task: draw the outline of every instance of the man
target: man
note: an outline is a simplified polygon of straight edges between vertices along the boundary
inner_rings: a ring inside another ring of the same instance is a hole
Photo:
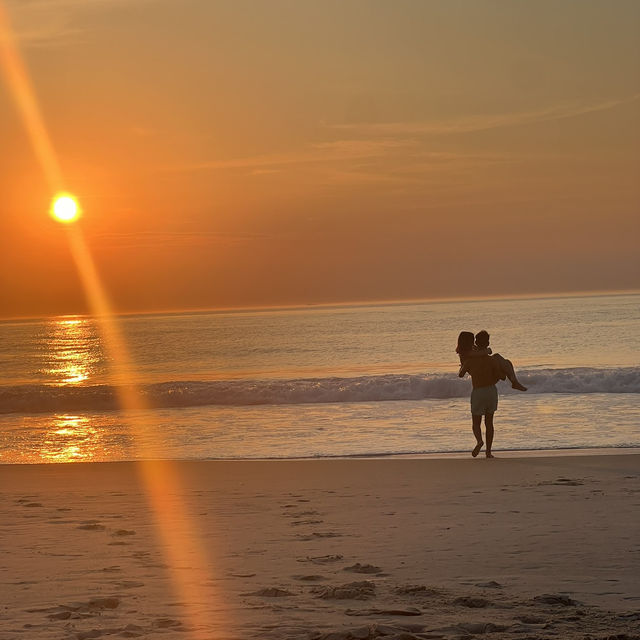
[[[463,378],[467,372],[471,375],[473,387],[471,397],[472,429],[477,442],[471,456],[476,457],[484,445],[481,428],[482,419],[484,415],[486,436],[486,458],[493,458],[492,449],[494,430],[493,417],[498,405],[498,394],[496,386],[497,381],[505,378],[498,361],[489,355],[476,356],[466,358],[462,364],[459,373],[459,377]]]

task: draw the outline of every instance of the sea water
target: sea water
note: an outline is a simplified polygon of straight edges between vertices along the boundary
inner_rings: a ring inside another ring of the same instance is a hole
[[[275,458],[468,453],[474,442],[470,427],[470,381],[457,378],[456,338],[460,330],[489,330],[493,350],[512,360],[528,392],[512,391],[508,382],[499,383],[500,402],[496,419],[495,451],[632,448],[640,446],[640,295],[589,296],[349,305],[261,310],[194,312],[118,316],[114,319],[126,345],[128,366],[114,360],[123,356],[106,347],[101,323],[88,316],[71,316],[0,322],[0,461],[6,463],[133,460],[142,458],[197,459]],[[135,412],[144,429],[131,429],[131,416],[119,408],[120,389],[135,392],[146,408]]]

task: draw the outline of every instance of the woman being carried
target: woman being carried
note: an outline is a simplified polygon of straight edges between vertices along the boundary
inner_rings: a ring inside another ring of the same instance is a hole
[[[500,369],[504,375],[503,379],[508,378],[512,384],[512,388],[522,391],[528,390],[518,380],[512,362],[499,354],[493,354],[489,344],[490,337],[487,331],[483,330],[475,335],[469,331],[464,331],[459,334],[456,352],[458,355],[462,366],[467,358],[489,355],[499,363]]]

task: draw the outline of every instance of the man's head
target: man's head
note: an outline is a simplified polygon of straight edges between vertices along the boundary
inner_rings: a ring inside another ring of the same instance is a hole
[[[489,333],[485,330],[480,330],[475,336],[475,343],[478,348],[485,348],[489,346],[490,338]]]

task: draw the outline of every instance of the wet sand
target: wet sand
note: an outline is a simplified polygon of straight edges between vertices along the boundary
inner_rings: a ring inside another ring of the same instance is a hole
[[[0,639],[120,637],[205,638],[399,638],[537,638],[640,638],[640,455],[587,455],[482,459],[409,459],[132,463],[0,466]]]

